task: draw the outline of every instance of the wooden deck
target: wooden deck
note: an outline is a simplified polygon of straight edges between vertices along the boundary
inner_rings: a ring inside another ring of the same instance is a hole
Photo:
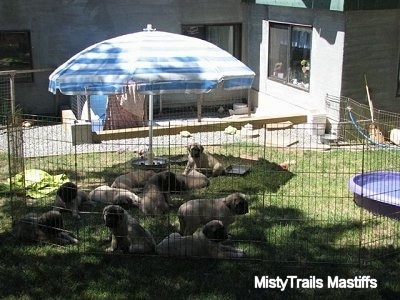
[[[263,116],[246,116],[237,115],[215,120],[203,120],[200,122],[197,120],[191,120],[181,121],[179,125],[177,121],[171,121],[170,125],[166,126],[153,126],[153,136],[170,135],[174,135],[178,134],[182,131],[188,131],[191,133],[217,131],[223,131],[226,127],[231,126],[239,130],[244,125],[248,123],[252,124],[254,129],[259,129],[268,124],[274,124],[284,122],[291,122],[293,125],[305,123],[307,122],[307,115],[301,114],[284,114],[286,115]],[[133,128],[114,130],[109,130],[92,133],[92,138],[94,142],[113,140],[148,137],[149,133],[149,127],[139,127],[137,128]]]

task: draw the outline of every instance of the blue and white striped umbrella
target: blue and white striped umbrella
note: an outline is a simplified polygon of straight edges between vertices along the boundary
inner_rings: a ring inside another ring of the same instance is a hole
[[[57,88],[62,93],[68,95],[89,94],[114,94],[123,92],[123,88],[130,82],[136,82],[139,92],[146,94],[185,93],[206,93],[216,88],[221,81],[224,89],[250,89],[255,74],[243,63],[224,50],[206,41],[192,37],[148,29],[144,31],[121,36],[100,42],[89,47],[75,55],[55,70],[49,77],[49,92],[56,93]]]
[[[76,95],[113,94],[122,93],[129,83],[135,82],[139,93],[149,94],[149,151],[152,157],[153,116],[153,95],[169,93],[192,93],[201,94],[209,92],[217,87],[221,82],[224,89],[250,89],[255,73],[244,64],[226,51],[209,42],[199,39],[182,35],[152,30],[150,23],[144,31],[121,36],[100,42],[89,47],[75,55],[55,70],[49,77],[49,92],[56,93],[57,89],[62,93],[68,95]],[[148,164],[152,164],[151,157]]]

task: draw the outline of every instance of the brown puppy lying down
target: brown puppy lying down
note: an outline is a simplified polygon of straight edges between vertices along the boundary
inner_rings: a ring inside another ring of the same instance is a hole
[[[96,203],[111,204],[120,205],[127,208],[134,207],[138,207],[141,201],[140,197],[133,193],[127,190],[118,188],[114,188],[104,185],[102,185],[93,190],[89,194],[89,200]]]
[[[118,176],[114,181],[111,186],[111,187],[116,188],[120,188],[128,190],[132,192],[136,192],[134,191],[139,188],[143,188],[146,183],[152,176],[156,174],[155,171],[151,170],[134,170],[134,171]]]
[[[22,241],[29,242],[36,242],[40,243],[45,242],[53,243],[61,245],[75,244],[79,241],[68,232],[64,230],[64,226],[61,214],[59,211],[52,210],[40,215],[33,213],[28,214],[13,223],[13,233],[16,238]]]
[[[189,190],[200,189],[209,186],[209,180],[206,175],[203,174],[195,170],[191,170],[186,174],[180,175],[176,175],[184,182],[185,186],[185,190]]]
[[[248,213],[248,201],[246,196],[241,193],[234,193],[225,197],[214,199],[196,199],[185,202],[179,207],[178,212],[180,227],[180,233],[184,235],[190,235],[194,233],[196,229],[214,219],[221,220],[226,227],[235,221],[235,215],[243,215]]]
[[[154,175],[149,179],[144,188],[140,207],[143,213],[154,216],[164,214],[169,211],[170,205],[171,204],[170,197],[170,193],[174,193],[183,191],[187,188],[183,179],[170,171],[163,171]]]
[[[225,174],[225,169],[219,161],[212,155],[208,153],[204,152],[204,147],[197,143],[195,143],[188,146],[188,161],[185,169],[183,173],[186,176],[191,170],[195,170],[200,172],[208,176],[217,176]]]
[[[54,205],[54,210],[62,211],[67,210],[71,211],[72,215],[77,218],[80,218],[79,214],[79,210],[82,204],[87,204],[94,205],[89,200],[88,194],[84,191],[79,189],[74,183],[70,182],[66,182],[59,187],[56,194]]]
[[[220,244],[228,237],[227,231],[221,221],[217,220],[213,220],[197,230],[193,235],[187,236],[182,236],[178,233],[173,233],[160,242],[156,247],[156,252],[161,255],[176,256],[207,257],[214,258],[241,258],[245,256],[245,253],[241,250]]]
[[[154,253],[155,246],[155,242],[151,234],[148,230],[143,228],[140,224],[121,207],[117,205],[108,205],[103,210],[103,215],[104,223],[110,230],[112,234],[112,239],[110,247],[105,250],[108,252],[113,252],[118,250],[129,253]]]

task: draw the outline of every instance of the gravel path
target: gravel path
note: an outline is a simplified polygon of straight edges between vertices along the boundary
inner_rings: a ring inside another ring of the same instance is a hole
[[[58,124],[60,125],[42,126],[36,126],[28,127],[23,129],[24,148],[24,157],[36,157],[62,154],[85,153],[115,151],[136,151],[148,148],[149,142],[149,138],[137,138],[109,141],[105,141],[95,144],[85,144],[73,146],[71,135],[68,125]],[[326,149],[326,146],[319,143],[318,136],[310,135],[310,131],[303,125],[298,125],[291,129],[268,131],[261,129],[254,132],[259,134],[259,136],[252,138],[245,136],[243,132],[237,130],[236,134],[227,134],[223,131],[215,132],[206,132],[194,133],[189,137],[185,137],[181,135],[163,136],[153,137],[153,147],[166,146],[185,146],[193,142],[198,142],[205,145],[215,145],[243,141],[250,141],[261,145],[284,146],[290,146],[291,148],[310,149]],[[4,129],[0,134],[0,151],[8,151],[7,140],[7,133]]]

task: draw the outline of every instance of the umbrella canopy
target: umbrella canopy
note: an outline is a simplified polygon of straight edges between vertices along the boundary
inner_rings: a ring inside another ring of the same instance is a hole
[[[149,94],[149,163],[152,164],[152,157],[153,95],[169,93],[191,93],[202,94],[212,91],[221,82],[224,89],[250,89],[255,73],[244,64],[229,53],[213,44],[203,40],[178,34],[156,31],[148,24],[147,28],[140,32],[124,35],[97,43],[78,53],[55,70],[49,77],[49,92],[56,93],[57,89],[62,93],[68,95],[76,95],[113,94],[122,93],[127,84],[135,82],[138,93]]]
[[[151,94],[178,93],[206,93],[216,88],[219,82],[223,82],[223,89],[246,89],[251,87],[255,74],[247,66],[230,54],[215,45],[203,40],[178,34],[149,30],[120,36],[93,45],[75,55],[55,70],[49,77],[49,92],[56,93],[57,88],[62,93],[68,95],[89,94],[112,94],[121,93],[128,83],[134,81],[140,93]]]

